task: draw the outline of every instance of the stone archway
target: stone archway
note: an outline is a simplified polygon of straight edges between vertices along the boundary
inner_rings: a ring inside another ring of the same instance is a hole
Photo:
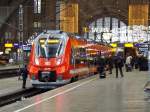
[[[128,28],[126,23],[117,18],[113,17],[106,16],[108,17],[103,17],[99,18],[92,22],[88,25],[89,31],[84,34],[84,38],[86,38],[97,41],[104,42],[104,41],[108,43],[109,42],[125,42],[129,40],[127,34],[127,28]]]
[[[103,7],[95,8],[95,11],[91,12],[87,10],[88,13],[90,13],[90,15],[85,15],[81,13],[84,13],[80,11],[80,18],[79,16],[80,20],[79,18],[80,22],[80,30],[82,30],[82,27],[86,27],[87,26],[94,21],[95,21],[99,18],[108,17],[113,17],[117,18],[127,24],[128,24],[128,10],[124,10],[109,6],[109,8],[107,7],[108,8]]]

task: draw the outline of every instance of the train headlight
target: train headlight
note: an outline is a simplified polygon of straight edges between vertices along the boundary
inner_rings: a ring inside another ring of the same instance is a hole
[[[39,65],[39,62],[38,58],[35,58],[35,64],[38,65]]]
[[[59,65],[61,64],[61,58],[57,59],[57,60],[56,64]]]

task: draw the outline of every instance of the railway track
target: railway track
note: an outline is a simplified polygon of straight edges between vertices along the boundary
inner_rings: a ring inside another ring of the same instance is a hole
[[[50,91],[47,89],[38,89],[32,87],[25,89],[21,89],[17,91],[13,92],[3,95],[0,96],[0,107],[13,103],[17,101],[21,101],[23,99],[21,98],[26,98],[34,96],[45,92]],[[81,79],[82,79],[95,75],[93,74],[85,77],[83,77],[79,78],[79,80]],[[78,79],[71,81],[74,82],[78,81],[78,80]],[[57,86],[56,88],[57,88],[62,86]],[[55,89],[55,88],[51,88],[51,90],[54,89]]]
[[[19,68],[14,68],[16,69],[8,69],[0,70],[0,79],[6,78],[13,77],[17,76],[17,73]]]
[[[48,91],[49,90],[37,89],[32,87],[24,90],[19,90],[12,93],[9,93],[2,96],[0,96],[0,107],[13,103],[17,101],[21,101],[23,99],[21,98],[26,98],[34,96],[38,94],[40,94]]]
[[[3,95],[0,96],[0,107],[13,103],[17,101],[21,101],[23,97],[24,98],[27,98],[40,94],[48,91],[56,88],[60,87],[62,86],[57,86],[54,88],[54,87],[50,89],[41,89],[37,88],[39,89],[31,87],[26,89],[21,89],[17,91],[13,92]],[[78,80],[74,80],[73,82],[74,82]]]

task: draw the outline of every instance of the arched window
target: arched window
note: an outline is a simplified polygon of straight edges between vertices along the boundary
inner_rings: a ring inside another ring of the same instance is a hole
[[[119,20],[119,19],[111,17],[106,17],[98,19],[97,20],[93,22],[89,25],[90,31],[88,34],[88,37],[86,33],[85,35],[85,38],[89,37],[87,38],[98,41],[101,41],[102,38],[104,41],[111,42],[109,41],[114,42],[118,41],[121,42],[125,42],[129,40],[127,34],[127,26],[124,22]]]
[[[39,13],[40,15],[41,11],[41,0],[34,0],[34,13]]]

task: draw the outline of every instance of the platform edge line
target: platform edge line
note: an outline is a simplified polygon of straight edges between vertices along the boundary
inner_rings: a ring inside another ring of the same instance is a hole
[[[96,78],[89,80],[82,83],[74,87],[68,89],[62,92],[56,94],[48,98],[42,100],[36,103],[34,103],[25,107],[14,111],[15,112],[20,112],[31,107],[41,103],[49,100],[55,97],[69,92],[77,88],[86,84],[95,80]]]

